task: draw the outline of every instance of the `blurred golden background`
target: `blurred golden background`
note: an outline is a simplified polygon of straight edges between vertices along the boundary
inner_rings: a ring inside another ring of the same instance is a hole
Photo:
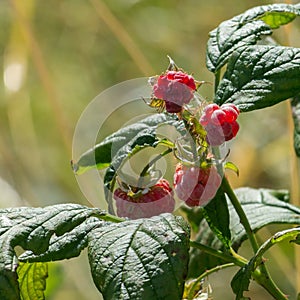
[[[171,56],[177,64],[198,79],[213,82],[213,76],[205,69],[205,50],[209,32],[221,22],[258,5],[277,3],[273,1],[230,0],[226,1],[168,0],[112,0],[64,1],[11,0],[0,2],[0,63],[2,71],[0,107],[0,207],[27,206],[41,206],[70,202],[90,205],[80,191],[70,165],[72,154],[72,136],[77,122],[82,112],[92,99],[105,89],[125,80],[158,74],[164,71],[168,64],[167,55]],[[231,145],[230,159],[240,168],[240,176],[229,175],[234,187],[243,186],[278,188],[291,188],[297,193],[298,180],[293,175],[296,169],[291,144],[292,126],[287,102],[262,111],[243,114],[240,119],[241,129],[236,140]],[[101,298],[92,282],[86,255],[66,262],[52,264],[50,276],[57,280],[49,281],[48,299],[96,300]],[[280,286],[295,299],[295,270],[294,253],[292,247],[284,245],[278,247],[271,253],[276,264],[272,269]],[[209,279],[212,285],[214,299],[234,299],[229,286],[230,279],[236,270],[221,272]],[[275,36],[282,44],[300,47],[300,22],[296,20],[292,25],[278,31]],[[270,299],[268,295],[252,285],[252,299]],[[208,84],[199,92],[209,99],[213,96],[212,88]],[[262,240],[271,235],[269,231],[263,230],[261,234]],[[116,120],[118,125],[128,120]],[[274,232],[283,226],[271,228]],[[241,250],[247,252],[247,243]],[[111,128],[117,129],[115,124],[111,124]]]

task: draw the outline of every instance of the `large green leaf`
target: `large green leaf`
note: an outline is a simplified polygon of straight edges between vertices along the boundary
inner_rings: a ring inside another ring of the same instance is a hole
[[[179,131],[184,129],[184,125],[183,122],[179,121],[175,115],[161,113],[163,114],[155,114],[148,117],[128,126],[122,128],[106,138],[92,149],[89,150],[82,155],[77,162],[73,162],[73,169],[77,174],[81,174],[90,169],[96,167],[99,169],[105,168],[112,165],[115,170],[119,167],[123,160],[135,151],[138,151],[145,147],[154,147],[161,142],[156,135],[157,128],[163,124],[168,125],[172,125]]]
[[[19,287],[16,270],[18,265],[16,259],[15,247],[19,245],[25,250],[30,250],[37,255],[42,253],[48,250],[50,240],[53,235],[60,236],[71,230],[85,221],[89,217],[98,215],[101,216],[105,213],[95,208],[90,208],[75,204],[62,204],[41,208],[31,208],[27,207],[6,209],[0,210],[0,290],[1,300],[20,299],[19,292]],[[64,252],[67,258],[68,248]]]
[[[251,227],[254,232],[267,225],[272,224],[300,224],[300,210],[299,208],[288,203],[289,195],[286,191],[280,190],[257,189],[247,188],[238,188],[235,192],[249,220]],[[201,251],[193,248],[191,251],[191,256],[189,270],[189,277],[194,277],[198,276],[207,269],[215,266],[220,263],[224,263],[224,262]],[[234,249],[238,249],[243,241],[247,239],[246,233],[240,222],[240,220],[232,205],[227,201],[229,206],[230,220],[231,241]],[[224,249],[222,244],[220,241],[210,229],[205,220],[203,220],[200,225],[200,229],[196,238],[197,241],[215,249]]]
[[[221,82],[217,90],[216,95],[215,102],[219,104],[228,103],[233,103],[238,106],[241,111],[249,111],[264,108],[278,103],[296,95],[300,92],[300,49],[296,48],[276,46],[259,45],[246,47],[239,51],[234,53],[229,60],[227,69]]]
[[[291,102],[292,112],[292,113],[294,124],[294,148],[297,156],[300,157],[300,97],[298,94],[296,97],[295,96]]]
[[[250,9],[244,13],[223,22],[215,29],[211,32],[207,47],[207,66],[210,71],[215,72],[226,63],[234,51],[241,47],[253,45],[264,35],[268,35],[272,34],[272,30],[290,22],[298,15],[300,14],[300,9],[296,6],[285,4],[273,4],[271,5],[261,6]]]
[[[164,214],[148,219],[140,219],[121,223],[93,230],[89,237],[89,259],[95,284],[103,295],[105,299],[129,299],[158,300],[156,299],[172,300],[181,299],[183,291],[184,282],[187,272],[189,241],[189,229],[187,224],[181,217],[177,217],[170,214]]]
[[[20,287],[21,299],[24,300],[44,300],[45,298],[44,292],[46,288],[46,279],[48,276],[48,267],[47,263],[20,263],[17,270],[18,275],[18,279]]]

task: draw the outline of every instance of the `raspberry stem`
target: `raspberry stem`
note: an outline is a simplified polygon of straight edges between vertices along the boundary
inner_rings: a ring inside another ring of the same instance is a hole
[[[220,70],[220,69],[216,71],[215,76],[215,82],[214,86],[215,92],[215,94],[217,90],[219,85],[221,75]]]
[[[233,263],[226,263],[228,264],[223,264],[207,270],[194,280],[193,284],[192,285],[188,290],[189,290],[187,297],[187,300],[191,300],[195,299],[195,295],[197,291],[198,288],[199,290],[199,282],[200,284],[202,280],[209,276],[209,275],[224,269],[227,268],[235,266],[235,264]]]
[[[245,230],[253,250],[255,254],[259,248],[259,246],[253,231],[251,227],[247,217],[240,203],[228,181],[226,177],[224,175],[221,186],[222,187],[224,192],[226,193],[230,200],[240,219],[240,221],[243,226]]]
[[[109,213],[102,215],[95,215],[95,217],[97,217],[99,219],[109,222],[118,223],[126,221],[126,219],[118,217],[114,215],[108,214]]]
[[[238,258],[227,254],[221,251],[210,247],[195,241],[190,241],[190,246],[196,248],[209,254],[216,257],[220,258],[225,261],[228,262],[233,263],[238,266],[242,267],[246,265],[249,262],[244,258]]]
[[[168,148],[168,149],[161,153],[155,157],[145,166],[140,174],[140,177],[138,181],[138,185],[139,187],[142,186],[143,181],[143,177],[147,174],[148,170],[160,159],[164,156],[168,154],[174,150],[172,148]]]

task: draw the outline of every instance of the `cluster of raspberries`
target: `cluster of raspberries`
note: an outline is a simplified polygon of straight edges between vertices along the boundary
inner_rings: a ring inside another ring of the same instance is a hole
[[[116,202],[117,214],[121,217],[128,217],[132,219],[145,218],[167,212],[173,212],[175,205],[175,201],[173,192],[167,180],[161,179],[153,186],[151,188],[140,191],[133,196],[132,193],[128,193],[120,188],[117,188],[114,193],[114,198]],[[206,205],[215,195],[221,183],[221,176],[219,175],[215,166],[211,166],[206,168],[193,167],[185,166],[178,162],[174,176],[174,188],[178,197],[186,203],[190,207]]]
[[[114,198],[116,202],[117,214],[122,217],[128,217],[132,219],[145,218],[160,214],[166,212],[173,212],[175,207],[175,203],[173,191],[167,180],[161,179],[153,186],[146,189],[130,188],[130,192],[125,191],[121,188],[117,188],[114,193]],[[209,165],[205,167],[192,166],[188,166],[178,163],[174,175],[174,189],[179,199],[185,202],[190,207],[206,205],[209,201],[215,197],[217,191],[221,184],[222,179],[214,165]],[[182,111],[184,105],[189,103],[193,99],[193,94],[197,87],[193,77],[181,71],[168,71],[157,78],[157,80],[153,86],[153,94],[155,98],[163,100],[165,104],[166,111],[170,113],[178,113]],[[224,104],[220,106],[216,104],[209,104],[204,108],[203,113],[199,121],[205,130],[207,142],[212,146],[218,146],[235,137],[239,129],[239,126],[236,120],[240,112],[234,104]]]
[[[164,100],[167,112],[172,113],[177,113],[181,111],[183,106],[184,105],[189,103],[193,97],[193,93],[196,89],[195,81],[193,77],[181,71],[168,71],[168,72],[158,77],[157,81],[153,87],[153,93],[156,98]]]

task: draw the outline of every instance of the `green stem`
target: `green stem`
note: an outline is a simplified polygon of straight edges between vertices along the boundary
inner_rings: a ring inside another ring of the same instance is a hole
[[[277,300],[287,300],[288,298],[277,286],[274,282],[272,278],[270,277],[268,273],[266,275],[264,270],[256,269],[252,274],[253,279],[267,291],[268,291],[270,295],[271,295]]]
[[[259,246],[253,231],[252,230],[250,224],[246,215],[240,203],[225,176],[222,182],[222,186],[223,190],[228,196],[240,219],[240,221],[243,226],[245,230],[253,250],[255,254],[259,253]],[[255,281],[267,290],[275,299],[280,300],[286,300],[287,296],[279,289],[272,279],[264,263],[262,262],[258,269],[255,270],[252,274]]]
[[[253,231],[252,230],[250,224],[246,215],[240,203],[230,185],[226,177],[224,175],[223,179],[222,184],[223,191],[226,193],[239,217],[240,221],[243,226],[245,230],[251,245],[254,252],[255,253],[259,250],[259,246]]]
[[[233,263],[226,263],[228,264],[219,265],[211,269],[207,270],[194,280],[190,288],[187,296],[187,300],[191,300],[194,299],[198,286],[202,279],[203,279],[211,274],[219,271],[223,269],[235,266],[235,264]]]
[[[112,198],[114,187],[116,183],[116,177],[117,173],[116,172],[112,180],[111,181],[109,188],[108,197],[107,195],[108,211],[109,213],[114,215],[115,214],[113,206],[113,200]],[[106,186],[105,188],[107,188]]]
[[[219,258],[227,262],[229,262],[233,263],[238,266],[242,267],[246,265],[248,261],[244,258],[233,257],[233,256],[226,254],[219,250],[214,249],[198,242],[194,241],[190,241],[190,246],[206,252],[206,253]]]
[[[110,214],[105,213],[101,214],[101,213],[99,214],[98,214],[93,215],[99,219],[109,222],[118,223],[126,221],[126,219],[115,216]]]
[[[220,69],[216,71],[215,76],[215,87],[214,85],[215,92],[215,94],[218,88],[221,76]]]
[[[140,177],[144,177],[147,173],[149,169],[152,166],[160,159],[164,156],[173,151],[173,149],[172,148],[168,148],[168,149],[161,153],[155,157],[145,166],[140,174]]]
[[[160,159],[164,156],[172,152],[173,150],[172,148],[168,148],[168,149],[161,153],[155,157],[145,166],[140,174],[140,176],[138,182],[138,187],[141,187],[143,182],[143,176],[144,178],[150,168]]]

